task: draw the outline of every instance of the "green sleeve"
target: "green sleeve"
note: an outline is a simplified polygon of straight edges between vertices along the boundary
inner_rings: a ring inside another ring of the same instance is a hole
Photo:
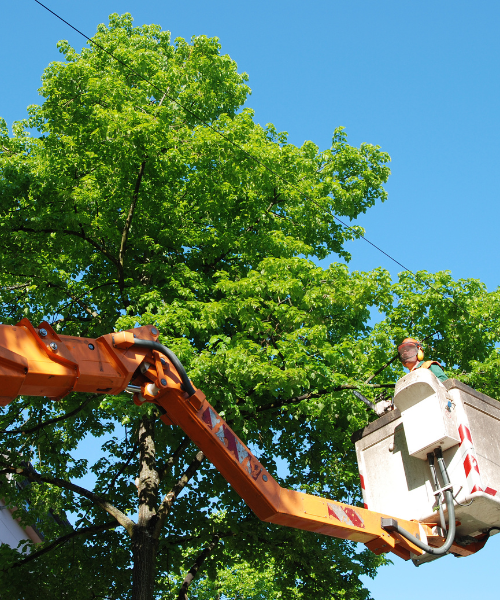
[[[433,364],[429,366],[429,370],[441,381],[446,381],[448,378],[441,367],[439,365]]]

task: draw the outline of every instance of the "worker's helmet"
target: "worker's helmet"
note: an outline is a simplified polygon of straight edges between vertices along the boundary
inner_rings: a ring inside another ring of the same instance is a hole
[[[416,356],[418,360],[422,360],[424,355],[421,343],[419,341],[412,338],[405,338],[398,347],[398,352],[401,362],[405,363],[406,362]]]

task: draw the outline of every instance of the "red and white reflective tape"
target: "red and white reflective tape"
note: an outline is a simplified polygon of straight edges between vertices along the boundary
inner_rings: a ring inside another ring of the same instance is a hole
[[[471,494],[475,492],[483,491],[492,496],[497,496],[497,490],[483,484],[473,440],[467,416],[462,402],[456,402],[458,432],[460,439],[460,446],[459,451],[465,474],[466,480],[466,491]]]
[[[358,467],[360,482],[362,491],[363,503],[363,507],[368,510],[368,506],[366,502],[366,492],[365,485],[364,476],[361,472],[361,469]]]
[[[481,480],[480,472],[472,437],[469,427],[463,423],[460,423],[458,429],[461,442],[460,447],[461,456],[466,478],[467,487],[470,494],[479,491],[483,491],[483,486]]]
[[[335,504],[329,502],[327,503],[328,509],[328,517],[336,519],[345,524],[349,526],[353,526],[364,529],[365,527],[364,521],[360,513],[359,513],[352,507]]]
[[[262,466],[230,428],[225,424],[217,413],[211,407],[207,407],[203,412],[203,405],[198,414],[199,418],[205,423],[222,445],[227,449],[254,480],[257,481],[263,470]],[[262,479],[267,482],[268,476],[263,474]]]

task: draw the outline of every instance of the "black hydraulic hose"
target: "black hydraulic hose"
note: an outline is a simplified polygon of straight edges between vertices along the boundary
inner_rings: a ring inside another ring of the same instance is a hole
[[[434,453],[428,453],[427,458],[433,481],[434,485],[434,491],[438,491],[440,487],[435,467],[434,458]],[[440,494],[437,495],[437,501],[439,510],[441,529],[446,533],[447,529],[445,520],[444,513],[441,501]]]
[[[166,356],[172,363],[180,376],[182,383],[182,389],[191,396],[195,394],[195,390],[182,364],[176,355],[169,348],[158,342],[147,340],[145,340],[134,338],[134,345],[145,348],[158,351]]]
[[[395,531],[419,548],[432,555],[441,556],[448,552],[454,540],[456,532],[455,511],[452,490],[447,488],[444,492],[448,514],[448,532],[447,537],[443,545],[438,548],[434,548],[423,542],[401,527],[399,525],[395,519],[382,518],[382,528],[390,532]],[[441,473],[443,483],[445,488],[450,483],[442,455],[441,448],[436,448],[435,453]]]

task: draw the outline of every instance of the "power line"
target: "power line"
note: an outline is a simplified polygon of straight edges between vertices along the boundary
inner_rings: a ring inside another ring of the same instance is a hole
[[[231,139],[218,129],[212,125],[201,116],[191,109],[185,106],[174,97],[169,94],[135,70],[126,63],[67,21],[38,0],[34,0],[36,2],[83,37],[89,42],[104,52],[140,79],[159,92],[162,96],[166,97],[187,113],[199,120],[202,124],[211,130],[233,146],[242,152],[250,159],[275,176],[278,180],[300,192],[299,188],[293,183],[288,181],[271,167],[265,164],[258,158],[246,150],[239,144]],[[350,227],[335,214],[330,215],[347,229]],[[384,252],[390,258],[399,264],[397,261]],[[373,245],[369,240],[365,240],[369,243]],[[316,205],[315,201],[311,199]]]
[[[86,39],[89,42],[110,56],[116,61],[142,80],[166,97],[192,116],[199,120],[202,124],[209,128],[228,142],[237,148],[245,154],[251,159],[289,185],[294,185],[289,183],[281,176],[271,168],[264,164],[256,157],[248,152],[240,145],[232,140],[222,132],[206,121],[193,110],[185,106],[175,98],[170,95],[148,79],[136,71],[126,63],[117,57],[111,52],[82,32],[38,0],[34,0],[40,5]]]
[[[272,174],[286,185],[300,191],[294,183],[290,182],[272,168],[265,164],[258,158],[246,150],[239,144],[227,136],[208,122],[201,116],[191,109],[185,106],[175,98],[170,95],[148,79],[136,71],[125,62],[81,31],[45,5],[39,0],[34,0],[36,2],[83,37],[89,42],[110,56],[116,61],[142,80],[160,93],[168,98],[186,112],[200,121],[205,126],[209,128],[222,138]],[[413,272],[369,240],[364,236],[359,236],[364,240],[386,256],[405,270],[410,272],[415,276]],[[343,225],[347,230],[350,226],[337,216],[332,214],[333,218]]]
[[[283,183],[301,193],[298,187],[292,182],[290,182],[272,168],[264,163],[257,157],[246,150],[239,144],[227,136],[191,109],[185,106],[175,98],[163,90],[155,84],[132,68],[125,62],[74,26],[58,14],[53,11],[45,5],[39,0],[34,1],[41,6],[84,38],[90,43],[104,52],[136,76],[173,102],[187,113],[199,120],[203,125],[210,129],[234,147],[241,151],[250,159],[272,174]],[[363,240],[406,271],[412,274],[416,281],[422,282],[425,286],[453,304],[459,310],[461,310],[457,303],[451,298],[445,295],[433,286],[422,279],[418,274],[414,272],[363,235],[359,235]],[[334,214],[330,215],[345,228],[350,229],[349,225],[340,218]],[[439,330],[435,329],[435,333],[441,333]],[[316,204],[315,200],[310,200]]]

